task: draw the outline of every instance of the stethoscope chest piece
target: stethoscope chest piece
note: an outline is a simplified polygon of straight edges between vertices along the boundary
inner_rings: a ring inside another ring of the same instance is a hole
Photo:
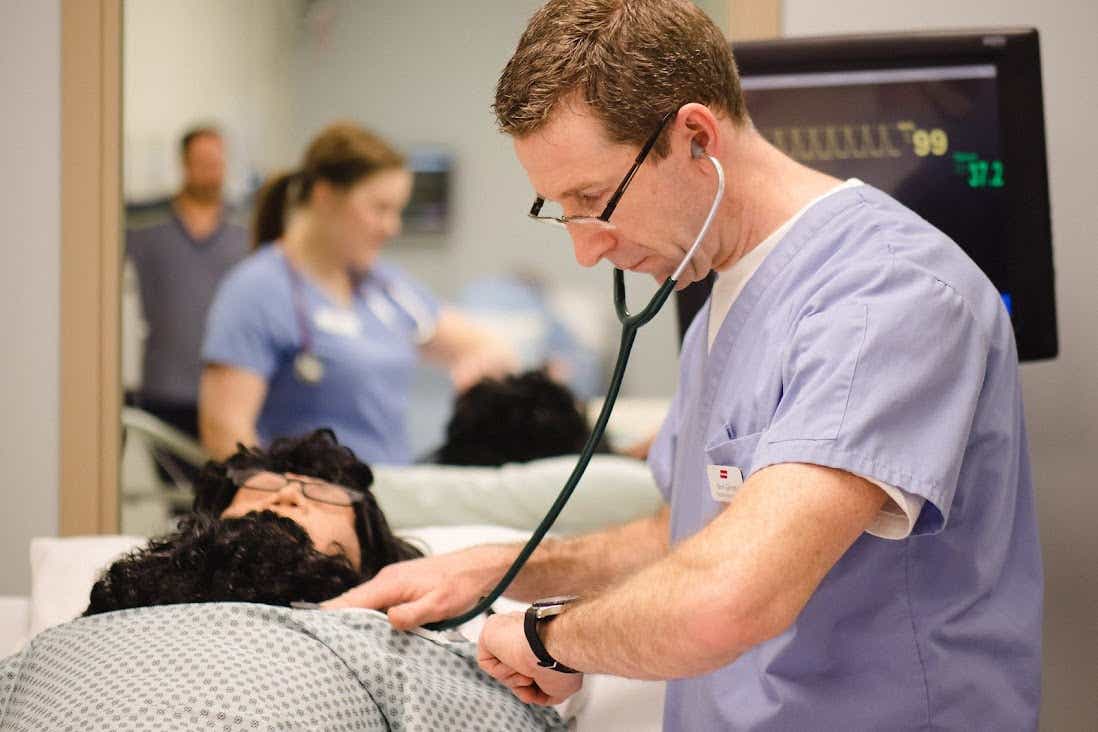
[[[320,358],[308,351],[303,350],[298,353],[295,358],[293,364],[294,373],[297,379],[303,383],[313,385],[320,383],[324,376],[324,365]]]

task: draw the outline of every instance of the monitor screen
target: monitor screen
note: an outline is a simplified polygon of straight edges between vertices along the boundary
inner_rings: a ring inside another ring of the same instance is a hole
[[[1053,358],[1058,350],[1053,288],[1051,244],[1038,41],[1035,29],[783,39],[735,44],[733,50],[739,67],[747,108],[754,125],[768,141],[796,160],[841,179],[857,178],[890,194],[944,232],[968,253],[999,291],[1013,322],[1021,359]]]
[[[405,235],[439,235],[448,233],[450,220],[450,182],[453,165],[453,155],[447,151],[428,147],[419,147],[411,150],[407,157],[408,167],[413,174],[413,184],[410,199],[403,213],[402,228]]]
[[[763,136],[793,159],[839,178],[857,178],[891,194],[961,244],[975,261],[980,263],[1009,306],[1012,300],[1002,249],[1007,224],[1005,187],[1010,179],[1004,166],[1000,144],[996,68],[991,63],[956,66],[744,76],[743,87],[752,119]]]

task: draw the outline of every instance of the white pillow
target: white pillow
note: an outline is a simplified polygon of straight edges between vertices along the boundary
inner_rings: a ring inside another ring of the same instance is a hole
[[[563,456],[495,467],[419,465],[401,467],[379,466],[374,468],[375,481],[372,491],[392,527],[398,529],[422,526],[489,524],[533,531],[539,523],[563,487],[574,467],[577,456]],[[567,505],[552,530],[564,535],[587,532],[654,514],[662,504],[662,499],[647,465],[640,461],[615,455],[595,455]]]
[[[490,525],[464,525],[460,526],[427,526],[398,530],[397,533],[417,546],[426,550],[427,555],[443,554],[482,544],[524,542],[528,540],[531,532],[507,527]]]
[[[434,526],[398,531],[399,535],[419,547],[426,550],[427,555],[443,554],[482,544],[526,542],[530,537],[530,532],[505,527],[485,525],[471,525],[467,526]],[[493,605],[493,611],[502,613],[525,610],[526,604],[505,598],[500,598]],[[459,627],[463,634],[470,639],[477,639],[483,626],[485,618],[483,615]]]
[[[101,572],[116,559],[146,541],[145,537],[111,535],[110,536],[42,537],[32,539],[30,547],[31,577],[30,637],[49,627],[69,621],[81,615],[88,605],[90,590]]]

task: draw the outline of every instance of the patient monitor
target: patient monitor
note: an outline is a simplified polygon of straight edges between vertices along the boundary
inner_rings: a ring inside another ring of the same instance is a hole
[[[801,38],[735,43],[734,50],[751,119],[763,136],[795,160],[839,178],[857,178],[892,195],[955,240],[995,284],[1011,317],[1021,360],[1053,358],[1058,352],[1038,31],[1033,29],[1007,29]],[[708,292],[708,283],[700,283],[679,295],[680,322],[687,325]]]

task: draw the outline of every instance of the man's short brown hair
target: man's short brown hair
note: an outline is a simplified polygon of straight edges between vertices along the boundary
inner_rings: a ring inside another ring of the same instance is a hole
[[[589,105],[602,120],[609,136],[614,142],[642,144],[653,132],[664,115],[686,103],[698,101],[740,123],[746,116],[739,78],[727,40],[711,20],[689,0],[549,0],[531,19],[497,84],[494,110],[501,131],[522,137],[544,126],[558,103],[574,95]],[[667,152],[666,139],[660,139],[652,152],[662,157]]]
[[[192,127],[185,132],[180,141],[180,151],[181,155],[185,160],[188,154],[191,144],[200,137],[209,136],[221,139],[222,135],[220,129],[213,125],[205,124]]]

